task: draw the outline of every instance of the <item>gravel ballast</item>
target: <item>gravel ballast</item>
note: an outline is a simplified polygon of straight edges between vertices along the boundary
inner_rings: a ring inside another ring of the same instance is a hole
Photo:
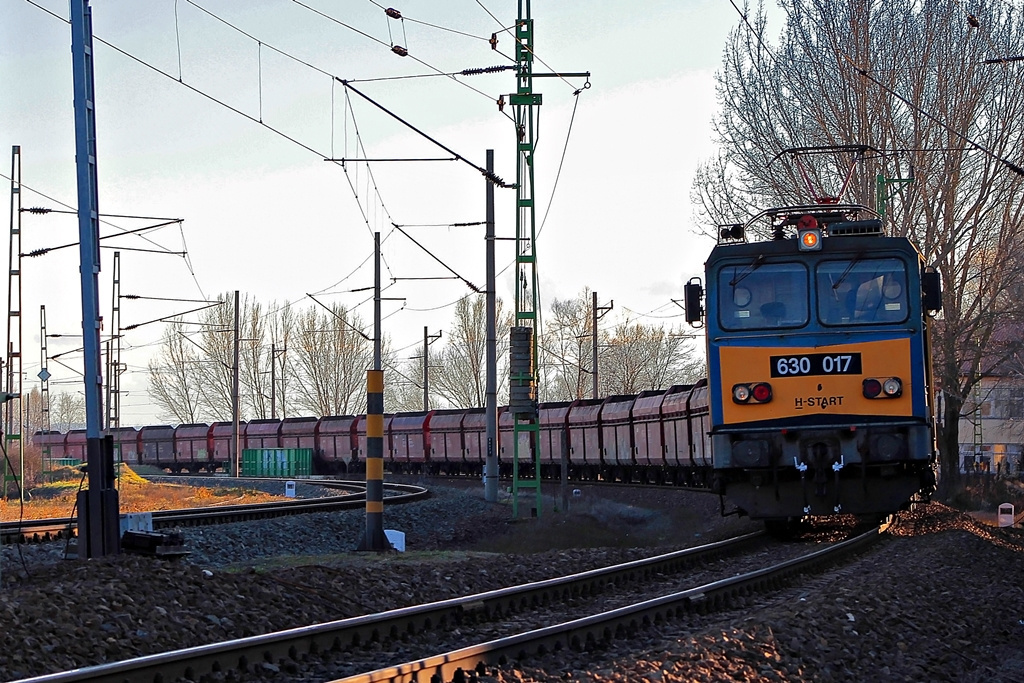
[[[307,515],[183,530],[190,556],[177,562],[130,555],[90,561],[62,560],[63,543],[4,548],[0,597],[0,679],[5,681],[427,602],[593,568],[721,538],[754,528],[749,521],[719,517],[717,498],[688,491],[590,487],[563,512],[549,500],[539,519],[512,520],[508,503],[487,504],[478,485],[466,490],[430,484],[433,494],[428,500],[385,509],[385,527],[405,532],[407,553],[353,553],[365,527],[362,511]],[[942,505],[932,504],[901,515],[887,537],[866,554],[828,573],[800,578],[787,589],[739,610],[703,618],[697,629],[667,623],[600,653],[562,653],[559,658],[491,672],[489,680],[698,681],[1024,681],[1024,538],[1020,530],[990,528]]]

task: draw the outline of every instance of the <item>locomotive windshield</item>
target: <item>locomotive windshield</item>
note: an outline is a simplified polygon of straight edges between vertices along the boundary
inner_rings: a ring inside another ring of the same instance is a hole
[[[770,329],[800,327],[808,323],[808,271],[803,263],[766,263],[759,259],[753,263],[739,264],[723,266],[718,273],[719,311],[722,328],[728,330]]]
[[[848,260],[823,261],[816,267],[818,314],[822,323],[828,325],[852,325],[879,323],[896,323],[905,321],[909,313],[907,289],[907,276],[905,264],[897,258],[855,258]]]

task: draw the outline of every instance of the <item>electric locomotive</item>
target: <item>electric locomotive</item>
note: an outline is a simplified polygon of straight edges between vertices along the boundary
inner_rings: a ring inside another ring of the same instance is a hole
[[[941,308],[940,280],[908,239],[885,236],[880,216],[860,205],[835,203],[768,209],[744,225],[724,227],[705,265],[706,296],[698,277],[685,285],[687,321],[706,327],[714,489],[741,513],[783,529],[808,516],[847,514],[878,520],[933,492],[935,455],[928,314]],[[752,238],[752,227],[764,219],[771,223],[765,239]]]

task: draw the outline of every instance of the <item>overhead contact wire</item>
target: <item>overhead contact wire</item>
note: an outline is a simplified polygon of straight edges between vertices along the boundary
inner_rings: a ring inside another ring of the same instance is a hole
[[[292,2],[324,18],[359,34],[391,50],[393,46],[365,32],[337,19],[298,0],[292,0]],[[438,73],[438,74],[447,76],[457,83],[477,93],[493,102],[496,98],[448,74],[410,53],[408,53],[402,56],[407,56],[427,68]],[[503,115],[511,119],[511,117],[503,112]]]

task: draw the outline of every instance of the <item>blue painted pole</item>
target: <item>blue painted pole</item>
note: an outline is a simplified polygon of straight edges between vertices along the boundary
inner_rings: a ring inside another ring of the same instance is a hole
[[[102,382],[100,359],[100,319],[98,278],[100,269],[95,112],[94,99],[92,21],[88,0],[71,0],[72,51],[80,255],[84,358],[84,388],[86,408],[87,463],[89,488],[79,494],[78,505],[79,558],[99,557],[120,552],[118,495],[114,483],[112,439],[102,437]]]

